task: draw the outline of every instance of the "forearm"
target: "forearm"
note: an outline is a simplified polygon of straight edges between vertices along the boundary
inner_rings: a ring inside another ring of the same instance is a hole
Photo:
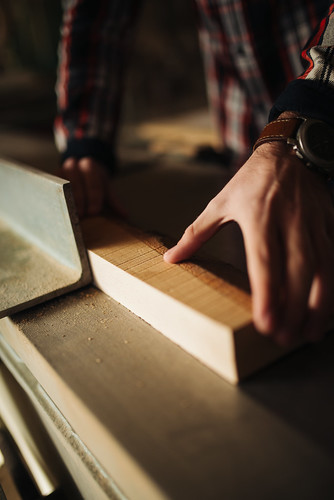
[[[93,3],[89,0],[66,0],[64,4],[64,14],[59,52],[60,58],[57,85],[58,113],[55,123],[56,142],[65,159],[71,156],[78,158],[90,156],[110,166],[114,162],[113,154],[116,131],[118,125],[124,68],[139,2],[132,0],[124,0],[120,2],[109,0],[97,0]]]

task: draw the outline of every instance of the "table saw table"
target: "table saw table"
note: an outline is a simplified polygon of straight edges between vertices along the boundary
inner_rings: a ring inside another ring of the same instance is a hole
[[[14,316],[1,325],[1,357],[20,385],[24,388],[84,498],[89,499],[119,498],[140,499],[219,499],[236,500],[253,497],[259,499],[332,499],[334,490],[334,435],[333,430],[334,336],[329,336],[319,345],[305,347],[257,374],[238,387],[232,386],[131,313],[92,286]]]
[[[321,344],[305,346],[252,376],[239,386],[231,385],[121,305],[91,285],[2,320],[0,326],[1,369],[6,380],[12,376],[27,395],[38,418],[39,425],[46,430],[83,498],[88,499],[212,499],[240,500],[247,497],[261,500],[332,499],[334,492],[334,435],[333,428],[334,406],[334,336],[329,334]],[[161,209],[173,198],[172,215],[162,224],[161,231],[168,234],[170,223],[179,231],[194,217],[192,200],[200,200],[200,191],[210,198],[221,183],[222,172],[212,169],[211,176],[201,170],[179,171],[176,163],[172,167],[149,170],[147,175],[131,173],[131,187],[126,174],[117,181],[118,194],[130,193],[128,209],[135,214],[135,222],[147,229],[154,229],[155,220],[162,221]],[[176,201],[174,173],[181,184],[181,194],[187,188],[191,200],[181,210]],[[163,197],[149,188],[160,183],[163,188]],[[227,259],[239,258],[226,244]],[[53,469],[51,464],[51,470],[59,484],[63,479],[62,474]],[[148,194],[156,210],[149,209],[145,203]]]

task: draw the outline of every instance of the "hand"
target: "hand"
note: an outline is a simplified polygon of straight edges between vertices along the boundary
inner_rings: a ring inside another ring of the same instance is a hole
[[[82,159],[68,158],[57,173],[61,177],[71,181],[71,186],[79,217],[95,215],[99,214],[102,210],[105,204],[111,205],[115,208],[116,203],[112,198],[110,194],[109,181],[109,175],[106,167],[92,158],[88,157]],[[119,211],[117,207],[116,211]]]
[[[179,243],[165,254],[165,261],[173,263],[186,259],[226,223],[235,219],[243,232],[252,295],[254,324],[260,333],[273,336],[279,344],[288,344],[301,337],[315,341],[323,336],[334,302],[334,209],[330,192],[320,175],[309,170],[286,144],[276,142],[260,146],[226,186],[209,204],[199,217],[186,230]]]

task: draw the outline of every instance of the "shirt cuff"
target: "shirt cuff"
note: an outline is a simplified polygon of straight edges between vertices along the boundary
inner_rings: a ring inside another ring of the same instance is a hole
[[[295,80],[288,85],[283,93],[279,96],[270,112],[269,121],[275,120],[279,115],[285,111],[295,111],[306,117],[323,120],[334,127],[334,90],[332,87],[321,85],[318,82],[312,81],[301,80]]]
[[[100,140],[95,138],[85,138],[83,139],[71,139],[68,141],[66,150],[62,153],[61,158],[63,163],[67,158],[73,157],[78,159],[86,157],[91,157],[97,161],[104,164],[113,173],[116,169],[116,159],[115,155],[113,151],[107,144]]]

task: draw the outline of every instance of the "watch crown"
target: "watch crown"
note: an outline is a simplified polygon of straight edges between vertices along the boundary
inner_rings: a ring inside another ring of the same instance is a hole
[[[298,158],[303,160],[304,158],[300,151],[299,150],[297,145],[295,145],[293,146],[293,150],[294,150],[296,155]]]

